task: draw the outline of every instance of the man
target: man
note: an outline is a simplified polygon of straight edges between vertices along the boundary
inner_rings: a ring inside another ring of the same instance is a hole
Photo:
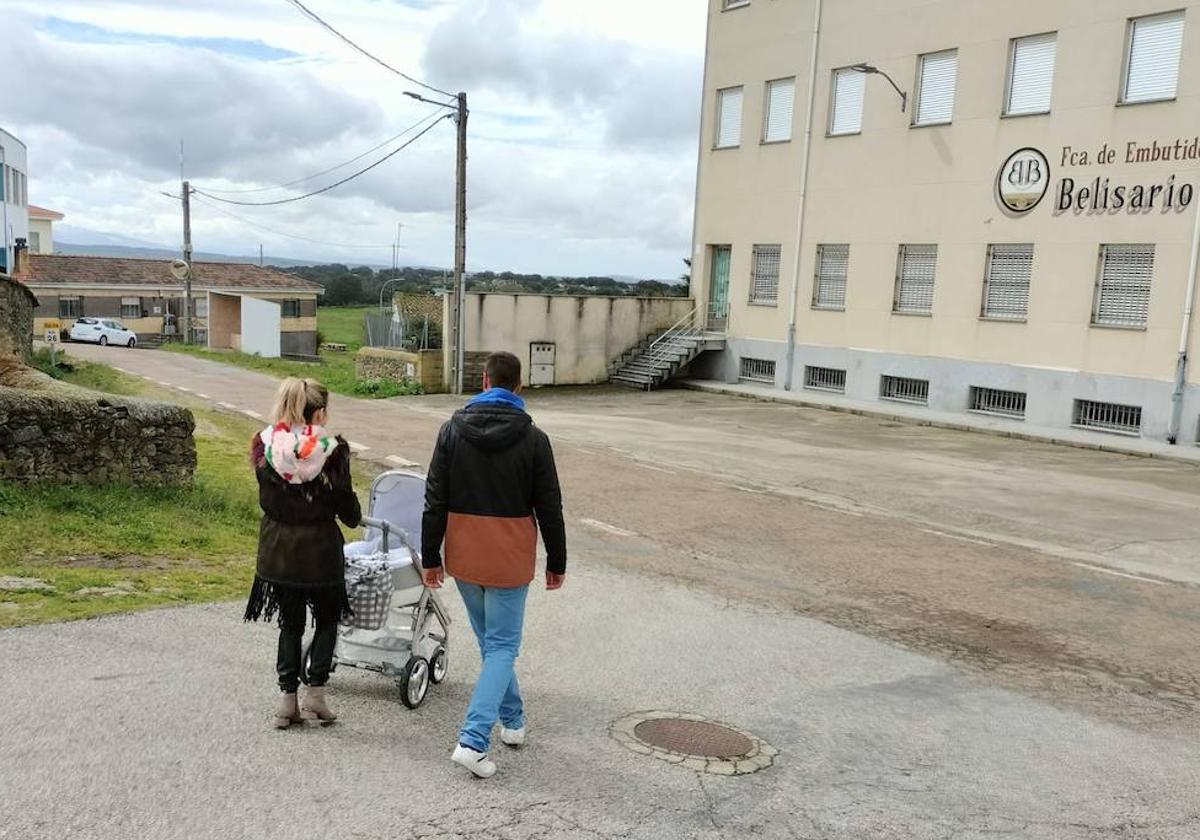
[[[538,526],[547,550],[546,589],[555,591],[563,586],[567,559],[561,493],[549,438],[532,423],[521,397],[521,363],[512,353],[492,353],[485,362],[484,391],[442,427],[428,473],[422,539],[423,577],[428,587],[440,588],[444,580],[442,549],[444,539],[446,570],[455,579],[481,650],[483,666],[452,759],[481,779],[493,776],[497,767],[488,755],[493,727],[499,720],[503,744],[517,748],[525,742],[526,728],[524,710],[514,667],[521,643],[526,595],[534,578]]]

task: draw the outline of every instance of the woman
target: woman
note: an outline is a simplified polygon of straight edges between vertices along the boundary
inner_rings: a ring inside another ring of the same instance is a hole
[[[342,438],[331,436],[323,429],[328,420],[328,390],[315,380],[290,378],[280,385],[272,415],[272,425],[254,437],[251,457],[259,483],[259,501],[264,514],[261,522],[256,575],[244,616],[246,621],[269,620],[278,614],[279,636],[276,667],[281,695],[274,717],[275,728],[283,729],[303,720],[334,721],[336,717],[327,704],[324,690],[331,668],[339,619],[348,611],[343,568],[343,536],[336,519],[353,528],[361,523],[361,507],[352,487],[349,446]],[[306,688],[298,704],[297,696],[302,666],[302,639],[306,622],[306,609],[310,607],[315,625]]]

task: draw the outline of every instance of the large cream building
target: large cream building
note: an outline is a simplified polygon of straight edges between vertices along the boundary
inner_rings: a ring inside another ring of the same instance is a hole
[[[1199,352],[1200,318],[1191,319],[1200,220],[1200,1],[1157,0],[710,0],[693,266],[694,285],[710,330],[726,333],[726,349],[700,375],[841,393],[855,401],[901,400],[944,412],[981,411],[1040,426],[1089,428],[1194,444],[1200,415],[1200,368],[1193,359],[1177,388],[1181,349]]]

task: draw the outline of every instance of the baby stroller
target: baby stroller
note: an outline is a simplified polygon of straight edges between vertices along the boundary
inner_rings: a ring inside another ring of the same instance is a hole
[[[397,682],[403,704],[413,710],[423,703],[430,685],[444,682],[448,669],[448,639],[450,619],[436,591],[424,587],[420,572],[421,519],[424,505],[425,479],[416,473],[394,470],[378,475],[371,487],[363,540],[345,545],[347,585],[356,614],[339,628],[333,665],[360,668],[384,674]],[[310,658],[305,654],[305,673]]]

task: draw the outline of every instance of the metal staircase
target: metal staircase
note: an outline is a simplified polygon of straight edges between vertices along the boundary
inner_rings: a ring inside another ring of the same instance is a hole
[[[712,349],[712,342],[696,324],[698,309],[694,309],[671,327],[647,339],[614,362],[610,369],[610,378],[614,383],[644,390],[653,390],[663,385],[681,369],[707,349]]]

